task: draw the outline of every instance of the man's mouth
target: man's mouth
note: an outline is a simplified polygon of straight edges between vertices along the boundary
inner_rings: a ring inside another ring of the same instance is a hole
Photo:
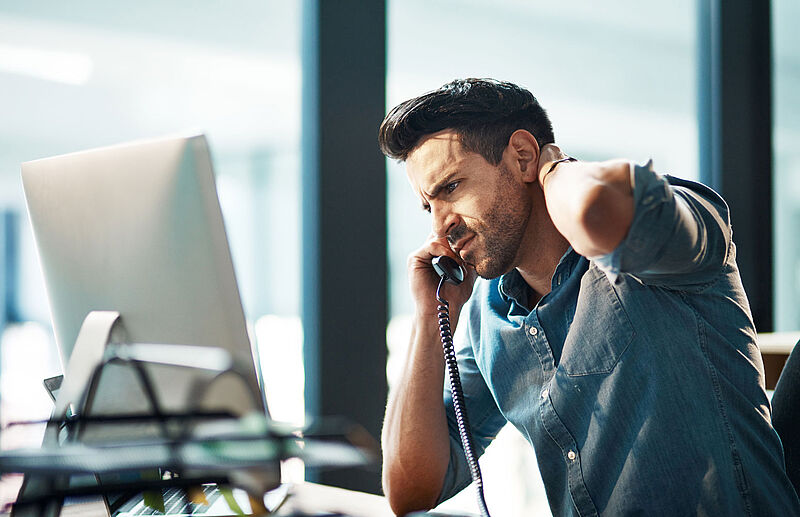
[[[466,260],[464,254],[467,251],[475,237],[474,233],[473,235],[467,238],[460,241],[453,246],[453,250],[462,260]]]

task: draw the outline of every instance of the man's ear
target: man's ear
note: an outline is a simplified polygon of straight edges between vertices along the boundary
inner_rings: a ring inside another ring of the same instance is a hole
[[[528,182],[538,181],[538,163],[540,151],[538,143],[533,135],[529,131],[522,129],[518,129],[510,136],[507,149],[510,153],[509,157],[522,177],[523,181]]]

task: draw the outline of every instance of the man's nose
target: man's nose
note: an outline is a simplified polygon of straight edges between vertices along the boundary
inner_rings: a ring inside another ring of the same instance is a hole
[[[432,229],[433,232],[438,238],[447,237],[450,233],[458,224],[458,216],[450,210],[443,207],[440,208],[432,207],[433,214]]]

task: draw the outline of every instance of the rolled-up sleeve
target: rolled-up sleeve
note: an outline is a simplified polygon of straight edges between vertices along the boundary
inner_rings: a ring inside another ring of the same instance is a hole
[[[687,289],[700,288],[716,279],[727,259],[731,243],[731,231],[728,208],[723,199],[711,189],[701,184],[655,173],[651,161],[644,166],[632,165],[634,217],[627,235],[613,253],[591,258],[607,275],[612,282],[616,282],[620,274],[630,274],[647,284]]]

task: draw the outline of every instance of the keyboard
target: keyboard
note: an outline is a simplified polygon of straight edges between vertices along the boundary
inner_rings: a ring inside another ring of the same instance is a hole
[[[178,488],[170,488],[162,490],[165,510],[163,513],[159,510],[145,505],[143,496],[139,494],[121,506],[116,515],[123,514],[130,516],[138,516],[161,515],[173,516],[190,515],[202,515],[208,512],[213,505],[222,495],[215,485],[204,485],[202,488],[208,504],[198,504],[190,502],[187,497],[185,490]]]

